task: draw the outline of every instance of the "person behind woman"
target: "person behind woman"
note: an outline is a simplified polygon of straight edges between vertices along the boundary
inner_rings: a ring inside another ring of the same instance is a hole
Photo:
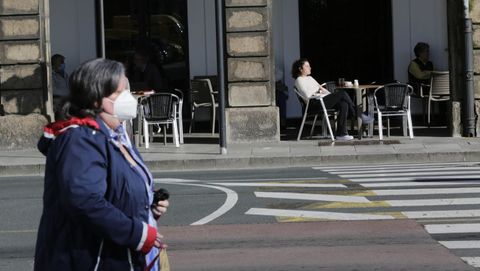
[[[157,250],[163,246],[162,237],[157,231],[156,220],[165,213],[169,204],[167,200],[153,203],[153,178],[137,151],[124,132],[120,121],[136,117],[136,99],[125,89],[126,81],[124,69],[120,62],[102,59],[94,59],[83,64],[72,73],[69,81],[70,95],[62,108],[59,121],[46,126],[38,145],[40,151],[46,155],[46,164],[42,214],[38,232],[35,255],[34,270],[143,270]]]
[[[421,84],[429,85],[430,83],[431,74],[434,69],[433,63],[429,60],[430,56],[429,45],[423,42],[418,42],[414,48],[414,51],[416,58],[411,61],[408,68],[409,83],[414,89],[418,95]],[[427,93],[423,93],[427,96],[429,88],[426,88]]]
[[[348,95],[345,91],[338,91],[334,93],[330,93],[327,89],[323,88],[311,75],[311,67],[307,59],[299,59],[292,64],[292,76],[295,80],[295,86],[303,98],[307,103],[310,99],[309,110],[322,112],[322,108],[319,99],[311,99],[316,96],[323,97],[326,108],[330,109],[334,109],[338,111],[336,138],[338,140],[353,140],[352,136],[348,135],[347,122],[348,117],[356,118],[357,112],[354,104]],[[372,122],[373,118],[362,113],[362,123],[367,124]]]

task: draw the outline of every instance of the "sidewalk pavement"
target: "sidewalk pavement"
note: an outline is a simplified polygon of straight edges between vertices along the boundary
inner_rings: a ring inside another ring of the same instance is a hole
[[[157,143],[151,144],[148,150],[141,146],[139,150],[147,164],[152,171],[197,170],[225,169],[294,167],[370,163],[400,163],[419,162],[423,163],[436,162],[480,162],[480,138],[423,137],[416,137],[412,140],[406,137],[390,137],[382,142],[375,138],[333,143],[326,139],[322,139],[294,141],[284,141],[276,143],[234,144],[227,146],[228,153],[224,155],[220,154],[219,144],[197,144],[187,143],[176,149],[172,143]],[[36,149],[16,151],[0,151],[0,176],[31,175],[42,175],[44,171],[45,159]]]

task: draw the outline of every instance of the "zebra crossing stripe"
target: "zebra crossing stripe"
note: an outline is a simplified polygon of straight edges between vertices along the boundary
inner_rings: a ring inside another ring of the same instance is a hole
[[[322,184],[314,183],[316,184],[310,183],[283,183],[273,182],[269,183],[249,182],[220,182],[216,183],[212,183],[212,184],[217,185],[233,187],[290,187],[313,188],[346,188],[346,186],[342,184]]]
[[[388,177],[392,176],[394,177],[425,176],[442,176],[455,175],[461,177],[462,174],[465,174],[465,171],[450,171],[448,172],[417,172],[395,173],[389,173],[367,174],[340,174],[339,176],[343,178],[352,179],[367,178],[384,177]],[[474,171],[469,171],[468,174],[477,174],[477,178],[479,177],[478,174],[480,174],[480,170],[476,170]]]
[[[480,257],[461,257],[461,259],[468,263],[470,265],[474,267],[480,267]]]
[[[368,203],[370,202],[367,198],[358,196],[349,196],[335,195],[317,194],[299,193],[277,192],[255,192],[255,195],[260,198],[265,198],[288,199],[302,200],[325,201],[339,202],[362,203]]]
[[[435,224],[425,225],[425,228],[428,233],[433,234],[448,234],[469,233],[480,233],[480,223],[464,223],[460,224]]]
[[[369,183],[358,183],[364,187],[369,188],[393,187],[403,187],[407,186],[411,187],[426,186],[461,186],[465,185],[478,184],[480,185],[480,182],[476,181],[468,181],[466,182],[461,181],[457,182],[391,182]]]
[[[403,207],[424,206],[442,206],[465,205],[469,205],[480,204],[480,198],[448,198],[446,199],[433,199],[411,200],[385,200],[386,203],[393,207]]]
[[[373,170],[369,169],[359,169],[352,171],[327,171],[331,174],[360,174],[381,173],[392,173],[396,172],[400,173],[409,172],[427,172],[432,171],[436,172],[445,171],[457,170],[468,171],[480,170],[480,167],[444,167],[438,166],[440,167],[434,167],[424,168],[420,167],[416,168],[402,168],[378,169]]]
[[[480,193],[480,187],[469,187],[467,188],[439,188],[417,189],[394,189],[376,190],[372,190],[373,193],[379,196],[388,196],[411,195],[425,195],[448,194],[469,194]]]
[[[443,180],[451,180],[449,181],[456,180],[480,180],[480,176],[478,174],[476,175],[465,175],[443,176],[445,175],[439,176],[429,176],[407,177],[392,177],[370,178],[351,178],[350,180],[354,182],[383,182],[406,181],[420,181]],[[480,184],[480,182],[477,183]]]
[[[362,165],[356,166],[352,165],[344,166],[334,166],[316,167],[312,167],[312,169],[317,170],[327,170],[325,171],[334,170],[338,170],[345,169],[349,170],[356,169],[367,169],[369,168],[373,170],[378,169],[401,168],[421,167],[423,168],[427,167],[450,166],[460,165],[458,166],[468,166],[470,165],[475,166],[480,163],[474,162],[456,162],[454,163],[422,163],[418,164],[414,163],[396,164],[384,164],[366,165]]]
[[[369,214],[349,213],[327,212],[315,211],[293,210],[280,209],[258,208],[251,208],[244,214],[251,215],[271,216],[286,217],[294,217],[308,219],[336,220],[350,221],[359,220],[387,220],[394,219],[394,217],[389,215],[379,215]]]
[[[439,241],[442,245],[449,249],[479,249],[480,247],[480,240],[463,240],[461,241]]]
[[[321,201],[328,201],[336,203],[368,203],[366,204],[359,204],[345,205],[341,204],[327,205],[322,205],[321,208],[352,208],[375,207],[409,207],[432,206],[442,206],[465,205],[471,205],[480,204],[480,198],[451,198],[441,199],[399,200],[371,201],[365,197],[357,196],[329,195],[323,194],[296,193],[282,192],[254,192],[255,196],[261,198],[289,199],[292,200]]]
[[[471,217],[476,217],[480,216],[480,210],[476,209],[474,210],[460,210],[438,211],[410,211],[402,212],[402,214],[411,219],[432,218],[450,218]]]

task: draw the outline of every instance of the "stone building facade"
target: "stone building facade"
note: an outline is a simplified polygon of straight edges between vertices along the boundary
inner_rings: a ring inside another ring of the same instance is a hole
[[[40,127],[52,118],[49,57],[50,59],[48,0],[0,0],[0,101],[7,116],[0,116],[0,148],[21,148],[34,146]],[[274,69],[275,65],[272,31],[272,16],[273,0],[225,0],[225,25],[227,100],[226,118],[228,142],[263,142],[280,140],[279,121],[279,113],[275,101]],[[463,22],[463,1],[447,0],[450,66],[452,87],[452,113],[451,118],[452,136],[462,136],[462,107],[464,101],[465,79],[464,64],[465,46]],[[474,72],[475,84],[476,112],[480,112],[480,0],[471,0],[470,12],[474,25],[474,50],[475,68]],[[476,135],[480,135],[480,122],[477,117],[476,128]]]

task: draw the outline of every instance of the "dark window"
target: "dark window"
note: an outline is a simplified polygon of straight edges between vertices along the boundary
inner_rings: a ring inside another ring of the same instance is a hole
[[[359,79],[361,83],[368,83],[374,81],[389,81],[393,79],[392,27],[391,0],[299,0],[300,14],[301,56],[309,59],[311,63],[313,76],[319,81],[325,81],[336,80],[341,77],[347,80]]]
[[[125,63],[128,75],[131,82],[134,74],[134,56],[136,52],[148,55],[148,61],[154,65],[160,71],[162,79],[162,89],[157,90],[176,88],[185,89],[188,85],[188,65],[187,16],[187,0],[103,0],[104,10],[104,21],[105,49],[106,57]]]

